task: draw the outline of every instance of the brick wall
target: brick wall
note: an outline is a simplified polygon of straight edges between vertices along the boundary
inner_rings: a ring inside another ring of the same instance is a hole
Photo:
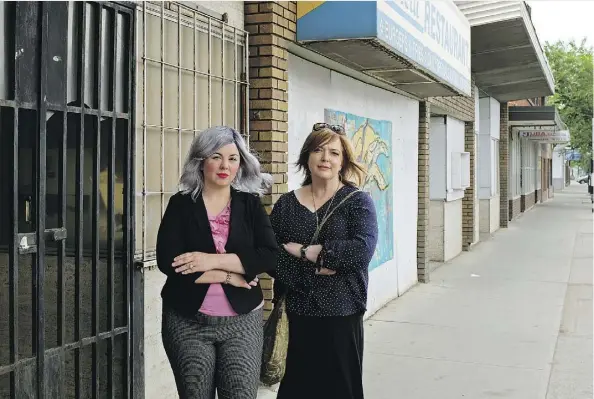
[[[509,193],[508,175],[509,169],[509,142],[508,121],[509,119],[508,104],[503,101],[500,105],[500,132],[499,149],[500,197],[500,227],[508,227],[509,217],[509,203],[508,199]]]
[[[510,101],[507,106],[544,106],[544,98],[542,97],[535,97],[537,98],[524,99],[520,100]]]
[[[475,106],[474,101],[474,93],[469,97],[462,96],[450,97],[433,97],[428,100],[428,102],[431,106],[436,107],[446,112],[446,114],[465,122],[474,121]]]
[[[268,213],[281,194],[288,192],[288,113],[288,73],[287,69],[288,59],[287,42],[295,40],[296,26],[296,2],[244,2],[245,28],[249,33],[250,109],[250,147],[260,155],[263,170],[274,175],[274,184],[270,193],[262,198]],[[272,280],[266,275],[260,277],[266,301],[265,308],[265,318],[272,308]]]
[[[508,199],[509,205],[509,220],[511,221],[515,219],[522,213],[521,206],[522,197],[521,196],[515,199],[509,200]]]
[[[535,193],[535,200],[538,204],[538,202],[542,202],[542,191],[539,189],[537,189]]]
[[[418,207],[417,230],[417,265],[418,281],[428,283],[430,279],[427,244],[429,232],[429,209],[430,205],[429,196],[429,134],[430,110],[430,105],[426,102],[419,102],[418,150]]]
[[[508,106],[532,106],[533,104],[527,99],[524,99],[520,100],[512,101],[508,102]]]
[[[474,122],[465,122],[465,151],[470,153],[470,186],[465,189],[462,205],[462,247],[466,252],[474,241],[475,211],[475,207],[478,206],[475,194],[475,161],[476,147],[475,124]]]
[[[531,192],[531,193],[524,195],[522,195],[522,212],[524,212],[528,210],[534,206],[535,204],[535,192]]]

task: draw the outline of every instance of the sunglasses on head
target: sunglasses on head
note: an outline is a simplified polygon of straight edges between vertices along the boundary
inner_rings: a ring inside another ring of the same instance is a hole
[[[340,135],[344,135],[345,133],[343,126],[339,125],[333,125],[326,123],[315,123],[313,126],[313,131],[319,131],[325,129],[329,129],[336,133]]]

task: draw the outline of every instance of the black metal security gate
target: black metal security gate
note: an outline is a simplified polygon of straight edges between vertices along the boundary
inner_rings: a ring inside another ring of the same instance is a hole
[[[134,336],[133,292],[136,275],[132,263],[133,224],[132,194],[133,185],[134,21],[133,5],[102,2],[1,2],[0,17],[4,43],[0,45],[0,398],[124,398],[137,396],[134,387],[138,378],[138,367],[133,366],[139,345]]]

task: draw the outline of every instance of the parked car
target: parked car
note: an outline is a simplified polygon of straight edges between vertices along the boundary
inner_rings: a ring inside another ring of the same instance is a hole
[[[588,182],[589,177],[588,175],[584,175],[584,176],[579,177],[577,180],[578,183],[583,184]]]

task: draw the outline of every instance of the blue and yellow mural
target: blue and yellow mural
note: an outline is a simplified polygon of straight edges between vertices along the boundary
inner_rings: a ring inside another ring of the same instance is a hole
[[[394,258],[393,241],[393,203],[392,180],[393,176],[391,155],[392,145],[392,122],[383,120],[377,120],[330,109],[325,109],[325,123],[343,125],[347,135],[353,144],[356,159],[367,167],[367,176],[361,188],[371,194],[376,207],[379,230],[378,244],[373,258],[368,269],[372,270]]]

